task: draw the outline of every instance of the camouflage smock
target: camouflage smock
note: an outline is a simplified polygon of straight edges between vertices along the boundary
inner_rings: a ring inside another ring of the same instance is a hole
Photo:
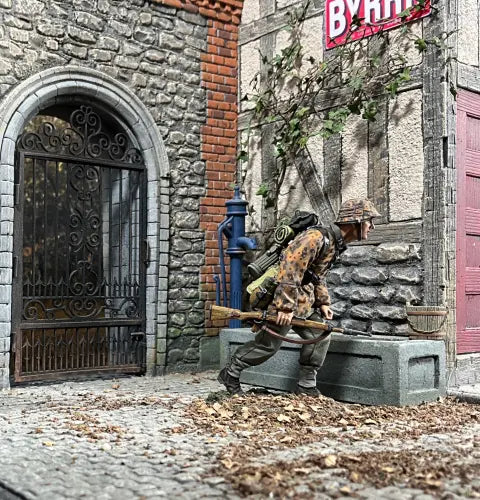
[[[332,263],[336,258],[336,249],[335,236],[328,230],[329,247],[323,253],[324,237],[321,231],[314,227],[301,233],[293,239],[280,256],[279,269],[276,279],[278,283],[273,300],[269,307],[269,312],[273,315],[276,311],[293,312],[296,317],[304,318],[309,316],[312,312],[312,308],[317,308],[323,305],[331,305],[330,297],[324,279],[327,272]],[[320,280],[319,284],[315,285],[311,283],[303,285],[301,284],[307,269],[315,273]]]

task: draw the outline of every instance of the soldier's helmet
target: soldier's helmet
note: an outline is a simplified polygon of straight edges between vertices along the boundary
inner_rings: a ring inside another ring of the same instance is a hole
[[[338,224],[345,224],[358,223],[369,220],[375,217],[380,217],[380,213],[376,209],[372,202],[367,199],[350,199],[342,203],[335,222]]]

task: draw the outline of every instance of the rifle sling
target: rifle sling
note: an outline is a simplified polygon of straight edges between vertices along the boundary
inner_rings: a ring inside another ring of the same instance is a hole
[[[331,332],[328,330],[323,333],[317,337],[313,339],[302,339],[298,340],[283,336],[271,329],[264,323],[260,329],[271,335],[282,340],[290,343],[306,345],[304,344],[315,344],[329,336]]]

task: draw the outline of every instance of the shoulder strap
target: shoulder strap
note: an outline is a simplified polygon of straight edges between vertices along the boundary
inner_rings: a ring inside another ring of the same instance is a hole
[[[315,229],[321,232],[323,237],[323,243],[322,248],[319,254],[319,257],[322,258],[325,256],[330,246],[331,236],[329,233],[328,229],[323,226],[319,225],[315,225],[307,228],[307,230],[311,229]]]

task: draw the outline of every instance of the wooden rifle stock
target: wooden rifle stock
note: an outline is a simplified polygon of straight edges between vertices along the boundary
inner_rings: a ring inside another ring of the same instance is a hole
[[[266,321],[272,323],[276,322],[276,315],[266,315],[261,311],[252,311],[244,312],[236,309],[214,305],[211,306],[211,319],[230,319]],[[326,323],[310,320],[295,318],[292,319],[291,325],[304,327],[326,331],[350,335],[372,336],[368,333],[355,330],[332,327]]]

